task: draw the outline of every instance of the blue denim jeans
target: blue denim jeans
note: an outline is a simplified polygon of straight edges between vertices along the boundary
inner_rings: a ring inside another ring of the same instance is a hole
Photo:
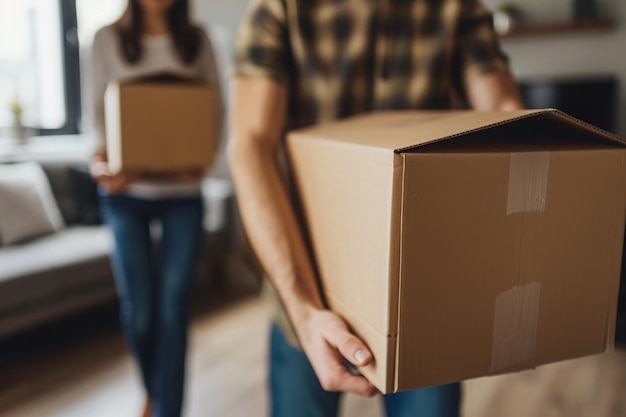
[[[120,305],[120,321],[131,351],[137,361],[145,388],[152,404],[153,417],[180,417],[183,399],[185,362],[187,346],[188,310],[190,286],[198,258],[202,234],[203,203],[200,197],[145,200],[123,195],[112,196],[101,192],[100,197],[103,216],[114,237],[114,247],[112,262]],[[153,245],[150,233],[150,225],[154,220],[161,224],[162,233],[158,258],[153,255]]]
[[[338,409],[341,393],[329,392],[323,390],[308,360],[302,351],[291,346],[277,326],[273,325],[271,330],[270,345],[271,417],[337,417]],[[460,383],[397,393],[382,396],[387,417],[458,417],[460,413],[460,406],[461,394]]]

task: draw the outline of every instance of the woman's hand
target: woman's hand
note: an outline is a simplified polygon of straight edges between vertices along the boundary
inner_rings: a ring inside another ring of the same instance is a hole
[[[117,194],[122,193],[135,178],[133,176],[121,173],[117,174],[113,174],[109,169],[106,161],[98,160],[91,163],[90,170],[92,176],[107,193],[112,194]]]
[[[197,182],[201,181],[205,174],[205,169],[197,168],[195,169],[190,169],[173,172],[168,174],[168,178],[175,181],[188,182]]]

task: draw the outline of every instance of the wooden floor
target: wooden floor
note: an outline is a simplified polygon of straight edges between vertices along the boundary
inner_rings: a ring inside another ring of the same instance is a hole
[[[15,417],[138,417],[143,398],[137,375],[118,330],[113,327],[103,332],[53,352],[0,367],[0,416]],[[193,321],[185,413],[186,417],[262,417],[267,415],[266,358],[268,323],[263,305],[254,297],[247,297],[196,315]],[[542,367],[535,371],[499,377],[475,380],[464,384],[463,414],[467,417],[527,417],[534,416],[557,417],[626,417],[626,353],[613,353]],[[347,396],[342,405],[342,417],[383,417],[380,397],[368,400]]]

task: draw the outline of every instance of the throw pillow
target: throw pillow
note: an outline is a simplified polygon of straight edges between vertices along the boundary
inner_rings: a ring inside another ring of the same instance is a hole
[[[59,230],[65,226],[56,201],[51,190],[48,180],[41,166],[34,162],[25,162],[16,164],[0,165],[0,240],[3,245],[10,245],[34,237]]]

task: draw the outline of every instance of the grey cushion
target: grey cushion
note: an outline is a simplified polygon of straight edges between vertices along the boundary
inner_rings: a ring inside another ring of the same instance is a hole
[[[41,167],[38,163],[30,161],[16,164],[0,164],[0,238],[3,245],[11,245],[17,242],[37,236],[61,230],[65,225],[53,194],[48,180]]]
[[[15,310],[27,309],[29,304],[37,304],[48,298],[61,298],[73,291],[89,290],[89,287],[105,285],[113,286],[109,257],[112,247],[110,232],[104,226],[74,226],[58,232],[29,242],[25,244],[1,248],[0,255],[0,309],[4,315],[6,309]]]

